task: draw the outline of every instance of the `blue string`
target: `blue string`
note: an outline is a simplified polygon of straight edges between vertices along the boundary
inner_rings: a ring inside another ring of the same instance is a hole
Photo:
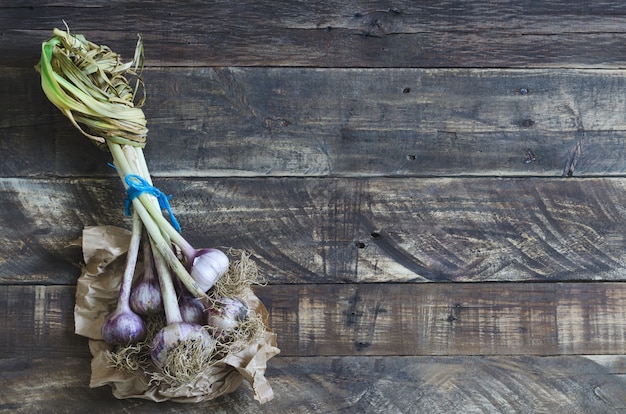
[[[151,185],[144,179],[140,176],[135,174],[130,174],[125,177],[125,181],[128,185],[127,194],[127,199],[125,200],[126,214],[130,216],[131,212],[130,209],[132,204],[132,200],[143,193],[147,193],[156,197],[162,210],[167,210],[171,221],[174,228],[179,232],[181,231],[181,227],[175,217],[170,206],[169,201],[172,197],[171,195],[167,196],[157,188]]]

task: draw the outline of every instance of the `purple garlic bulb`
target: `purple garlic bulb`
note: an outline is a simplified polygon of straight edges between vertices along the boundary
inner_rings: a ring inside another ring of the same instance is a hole
[[[179,306],[182,318],[184,322],[186,322],[199,325],[203,325],[205,321],[205,309],[201,302],[187,293],[185,293],[180,296],[179,301]]]
[[[130,304],[131,309],[138,314],[146,316],[162,312],[164,308],[163,300],[157,275],[155,273],[154,258],[148,237],[145,237],[143,246],[144,258],[144,270],[141,279],[138,284],[131,289]]]
[[[206,350],[211,351],[215,348],[216,342],[202,326],[183,322],[176,322],[166,326],[157,333],[153,340],[150,351],[151,357],[154,363],[158,368],[162,368],[166,365],[168,353],[179,345],[193,341],[200,341],[200,345]]]
[[[146,316],[159,313],[163,311],[163,301],[158,282],[156,279],[144,279],[132,289],[130,299],[130,306],[132,310],[138,314]]]
[[[248,317],[250,310],[247,304],[242,299],[236,298],[222,298],[217,306],[208,310],[207,325],[213,329],[211,329],[215,337],[226,337],[236,330],[240,323]]]
[[[116,310],[108,315],[102,327],[102,335],[105,342],[116,345],[126,345],[137,342],[145,338],[146,332],[145,324],[140,316],[129,310]]]

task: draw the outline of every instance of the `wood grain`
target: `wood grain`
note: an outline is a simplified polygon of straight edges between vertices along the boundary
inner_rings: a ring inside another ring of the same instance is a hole
[[[269,325],[277,334],[282,356],[340,356],[517,355],[624,355],[626,347],[626,287],[619,283],[558,283],[402,284],[306,284],[272,285],[255,289],[269,311]],[[71,356],[84,358],[89,356],[86,339],[74,334],[73,311],[75,290],[73,286],[5,286],[0,287],[0,314],[8,316],[1,320],[0,358],[43,358]]]
[[[0,51],[5,66],[32,66],[36,60],[39,46],[50,34],[53,27],[62,26],[64,19],[74,31],[87,34],[91,39],[131,54],[137,31],[144,34],[149,52],[147,63],[153,66],[292,66],[347,67],[623,67],[625,63],[625,10],[622,1],[581,2],[556,1],[548,3],[531,1],[429,1],[416,3],[409,0],[344,2],[270,1],[208,2],[198,1],[77,1],[66,3],[44,0],[30,0],[15,6],[2,5],[0,16],[3,40]]]
[[[413,285],[388,284],[272,286],[258,292],[270,311],[270,324],[278,334],[281,349],[284,355],[525,355],[622,354],[626,351],[624,314],[621,310],[626,297],[621,285],[613,283],[530,284],[436,284]]]
[[[316,178],[215,178],[201,180],[179,179],[160,179],[155,183],[167,194],[174,194],[172,204],[185,236],[195,246],[232,246],[250,251],[271,283],[417,282],[422,281],[623,280],[626,258],[623,248],[626,219],[622,201],[625,182],[619,178],[557,179],[435,178],[410,180],[399,178],[344,179]],[[124,216],[123,191],[118,178],[104,179],[0,179],[0,225],[4,230],[0,240],[0,283],[19,283],[72,284],[79,272],[80,247],[75,244],[85,226],[107,224],[129,227],[128,218]]]
[[[88,389],[89,360],[80,358],[13,358],[0,360],[0,383],[4,391],[0,396],[0,410],[14,413],[81,412],[87,410],[100,413],[131,411],[135,413],[177,413],[182,409],[187,413],[270,413],[295,412],[299,413],[340,412],[379,413],[381,408],[390,413],[426,412],[446,414],[452,412],[527,412],[566,411],[573,414],[602,413],[615,414],[625,409],[624,381],[602,366],[581,357],[386,357],[293,358],[277,357],[272,360],[267,373],[275,393],[275,399],[260,407],[252,398],[252,391],[246,386],[240,387],[236,392],[212,401],[198,404],[152,403],[140,400],[115,400],[107,388]]]
[[[147,0],[27,0],[0,5],[0,310],[0,412],[23,413],[71,412],[308,413],[329,412],[402,413],[566,412],[574,414],[626,412],[626,325],[625,178],[626,3],[617,1],[394,1],[364,0],[355,2]],[[254,401],[248,385],[216,401],[195,405],[115,400],[107,388],[88,389],[90,356],[85,339],[73,334],[74,285],[82,263],[79,237],[84,226],[106,224],[128,227],[121,184],[107,164],[111,159],[82,138],[44,97],[33,65],[39,60],[40,44],[65,20],[73,31],[131,57],[138,32],[146,43],[147,115],[150,131],[146,154],[158,187],[169,195],[185,235],[195,246],[233,246],[251,251],[268,283],[255,289],[268,309],[282,354],[270,360],[267,375],[277,397],[263,407]]]
[[[188,413],[203,413],[209,411],[216,413],[266,413],[289,412],[303,413],[340,412],[379,413],[381,409],[391,413],[425,412],[446,414],[452,412],[544,412],[553,410],[575,414],[612,414],[624,411],[626,400],[620,390],[624,388],[624,382],[600,365],[581,357],[387,357],[295,358],[275,357],[267,373],[276,398],[261,407],[252,398],[252,393],[245,384],[235,392],[213,401],[198,404],[154,403],[138,400],[114,400],[107,388],[88,389],[89,360],[78,358],[14,358],[0,360],[0,382],[4,391],[0,396],[0,411],[15,413],[76,412],[88,410],[92,412],[175,413],[182,409]]]
[[[34,357],[55,358],[69,356],[75,356],[84,357],[89,355],[86,339],[74,334],[74,320],[73,316],[75,300],[75,287],[39,285],[38,286],[16,286],[4,287],[0,299],[0,308],[5,316],[0,324],[0,330],[3,334],[0,339],[1,359],[11,356]]]
[[[626,136],[625,72],[621,70],[602,71],[596,70],[487,70],[238,68],[149,68],[145,74],[149,100],[145,110],[150,130],[146,153],[152,173],[158,176],[208,177],[213,176],[421,176],[622,176],[626,171],[623,143]],[[14,98],[0,101],[0,126],[1,176],[110,176],[109,157],[93,147],[46,99],[40,89],[38,76],[33,69],[0,68],[0,95]]]

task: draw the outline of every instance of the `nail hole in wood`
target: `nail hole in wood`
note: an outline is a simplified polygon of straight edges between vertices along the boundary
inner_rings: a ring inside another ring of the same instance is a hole
[[[531,119],[524,119],[519,122],[519,125],[524,128],[528,128],[534,125],[536,123]]]

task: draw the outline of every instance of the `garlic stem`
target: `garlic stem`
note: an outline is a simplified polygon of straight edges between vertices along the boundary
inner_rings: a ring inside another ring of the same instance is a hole
[[[164,230],[167,235],[181,250],[188,262],[192,261],[196,253],[196,249],[172,226],[170,222],[165,219],[162,214],[158,214],[157,220],[160,227]],[[152,181],[145,158],[143,148],[126,146],[130,152],[134,149],[134,158],[139,170],[138,174],[144,177],[149,184],[152,185]],[[156,204],[155,206],[160,212],[160,208],[156,199],[155,200]],[[188,267],[190,267],[192,263],[188,263]]]
[[[142,194],[132,200],[132,204],[134,209],[139,215],[154,244],[155,253],[158,251],[187,288],[195,297],[200,298],[206,297],[205,292],[200,289],[190,275],[185,266],[181,263],[172,250],[169,242],[164,238],[160,224],[164,222],[181,238],[182,238],[163,216],[160,210],[151,202],[148,194]],[[107,140],[107,144],[109,147],[119,174],[121,178],[134,173],[120,145]],[[128,187],[124,179],[122,179],[123,184],[127,189]],[[177,244],[176,240],[172,239],[172,241]],[[162,220],[158,220],[159,216]]]
[[[190,323],[184,322],[175,292],[172,278],[165,263],[157,250],[155,254],[155,262],[160,281],[167,323],[153,338],[150,348],[150,355],[155,366],[174,375],[181,369],[187,369],[186,365],[191,361],[204,355],[210,356],[215,350],[216,342],[202,326]],[[175,349],[181,350],[185,354],[171,362],[167,356]],[[201,349],[198,354],[198,345]]]
[[[130,308],[130,301],[131,287],[134,274],[141,237],[141,221],[138,215],[134,213],[133,218],[133,227],[127,255],[126,267],[123,276],[119,292],[118,301],[116,309],[107,316],[101,328],[102,337],[108,344],[127,344],[134,343],[146,336],[146,331],[144,321]]]
[[[173,283],[168,266],[158,250],[156,250],[153,244],[155,266],[159,279],[162,295],[167,324],[171,324],[183,321]]]
[[[131,237],[127,254],[126,264],[119,293],[118,309],[124,308],[130,309],[129,305],[132,283],[137,262],[142,232],[142,223],[138,214],[133,213],[132,220],[132,230]]]

